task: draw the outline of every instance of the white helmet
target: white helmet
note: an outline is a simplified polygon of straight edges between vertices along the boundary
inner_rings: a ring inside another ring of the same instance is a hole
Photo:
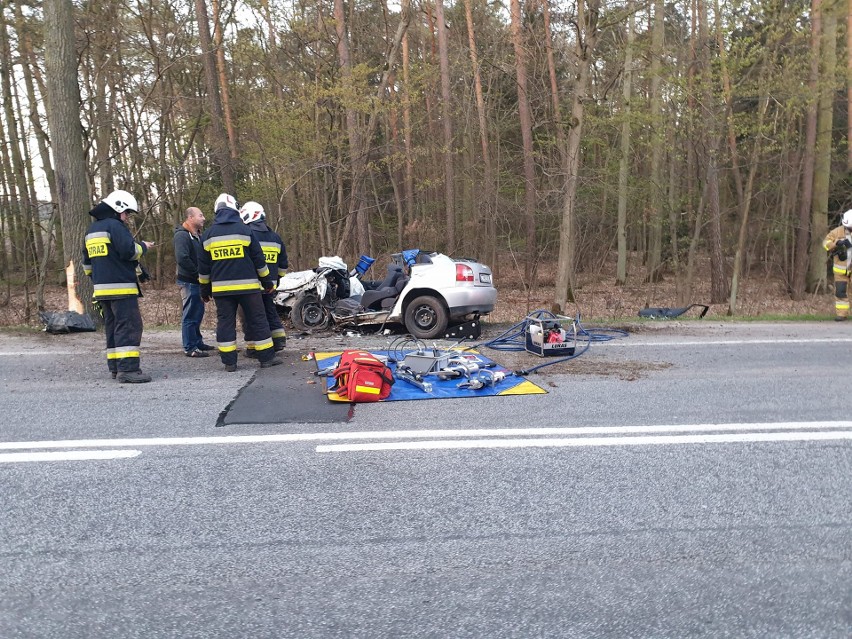
[[[848,229],[852,229],[852,209],[846,211],[843,215],[841,219],[841,225]]]
[[[138,205],[136,199],[129,192],[122,190],[115,190],[103,199],[102,202],[108,205],[119,215],[124,212],[133,213],[138,211]]]
[[[250,201],[244,204],[240,211],[241,218],[246,225],[254,222],[265,220],[266,216],[264,209],[258,202]]]
[[[226,193],[221,193],[217,198],[214,205],[214,213],[221,208],[225,207],[234,209],[238,209],[238,205],[236,200],[233,196]]]

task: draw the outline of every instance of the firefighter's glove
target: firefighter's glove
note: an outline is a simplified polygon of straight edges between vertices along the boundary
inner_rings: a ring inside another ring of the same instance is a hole
[[[840,249],[852,248],[852,242],[847,238],[842,238],[835,243],[835,248]]]
[[[200,294],[202,301],[206,303],[209,302],[212,296],[212,286],[208,284],[200,286]]]
[[[137,267],[137,275],[139,283],[146,283],[152,279],[150,274],[146,268],[140,263]]]
[[[271,294],[275,292],[276,288],[275,281],[270,279],[264,279],[266,280],[261,280],[261,284],[266,294]]]

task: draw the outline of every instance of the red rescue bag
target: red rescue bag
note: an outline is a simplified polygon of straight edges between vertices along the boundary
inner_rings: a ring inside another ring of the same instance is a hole
[[[331,389],[341,397],[348,399],[352,402],[376,402],[388,397],[395,380],[388,366],[367,351],[348,350],[343,352],[338,363],[333,372],[335,382]]]

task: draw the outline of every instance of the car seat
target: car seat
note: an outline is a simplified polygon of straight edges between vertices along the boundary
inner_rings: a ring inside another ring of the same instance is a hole
[[[362,294],[360,302],[363,308],[371,310],[379,310],[392,306],[392,301],[395,300],[407,283],[409,278],[405,276],[400,266],[396,264],[389,264],[387,277],[373,290],[367,290]]]

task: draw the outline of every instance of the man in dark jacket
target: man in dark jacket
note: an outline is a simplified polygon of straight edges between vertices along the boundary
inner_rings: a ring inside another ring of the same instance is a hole
[[[283,363],[275,354],[261,295],[264,290],[273,291],[274,283],[258,240],[241,220],[234,197],[223,193],[217,199],[214,207],[215,215],[214,223],[202,236],[203,249],[199,261],[199,280],[202,298],[206,301],[211,297],[215,300],[217,309],[217,345],[221,359],[228,372],[236,371],[238,357],[236,335],[236,317],[238,308],[242,308],[246,324],[246,338],[254,343],[255,350],[263,368]]]
[[[188,207],[184,223],[175,228],[173,240],[177,268],[177,282],[180,288],[182,303],[182,346],[187,357],[208,357],[207,351],[215,348],[204,343],[200,330],[204,315],[204,304],[201,297],[198,275],[198,261],[202,250],[200,236],[205,220],[203,213],[198,207]]]
[[[240,210],[241,219],[248,226],[259,241],[272,278],[277,285],[278,279],[286,274],[288,263],[286,248],[283,241],[279,235],[267,226],[265,210],[258,202],[248,201]],[[273,301],[274,290],[271,294],[264,293],[262,297],[264,305],[266,316],[270,329],[275,351],[280,351],[284,349],[286,344],[286,333]],[[247,340],[247,356],[252,357],[256,356],[251,342]]]
[[[138,210],[136,199],[127,191],[115,190],[89,212],[95,220],[87,230],[83,252],[83,262],[84,272],[91,277],[94,287],[94,298],[103,310],[106,339],[108,368],[114,378],[123,383],[143,383],[151,381],[151,377],[140,370],[140,348],[143,324],[138,302],[141,293],[137,280],[138,259],[155,244],[151,242],[136,242],[126,226],[127,215]]]

